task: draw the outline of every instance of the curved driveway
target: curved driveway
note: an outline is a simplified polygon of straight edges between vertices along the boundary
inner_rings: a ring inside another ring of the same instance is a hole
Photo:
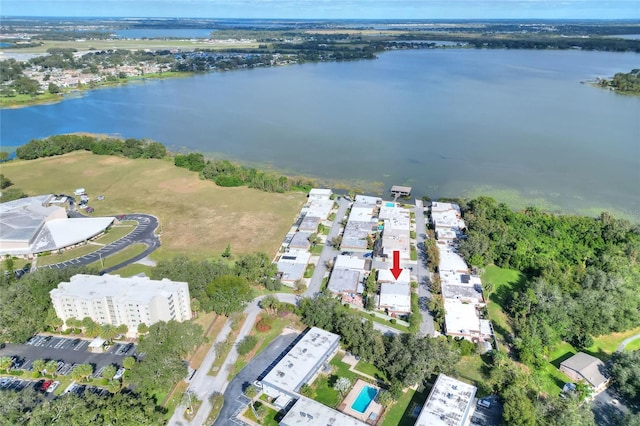
[[[91,253],[67,261],[49,265],[39,266],[39,268],[55,268],[59,269],[72,266],[85,266],[99,261],[122,250],[135,243],[141,243],[147,246],[144,252],[126,261],[119,264],[100,271],[101,274],[108,273],[135,262],[145,257],[158,248],[161,244],[159,239],[155,232],[158,226],[158,221],[156,217],[148,214],[131,214],[127,215],[121,215],[121,220],[133,220],[139,223],[132,232],[122,238],[99,249]]]

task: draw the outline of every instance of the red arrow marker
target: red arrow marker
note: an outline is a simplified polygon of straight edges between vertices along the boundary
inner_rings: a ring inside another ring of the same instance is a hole
[[[401,268],[400,267],[400,252],[396,250],[397,251],[393,251],[393,266],[390,270],[396,280],[397,280],[401,273],[403,269]]]

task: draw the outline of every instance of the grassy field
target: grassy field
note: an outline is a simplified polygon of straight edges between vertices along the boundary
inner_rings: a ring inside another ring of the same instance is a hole
[[[42,40],[43,45],[39,46],[16,49],[5,48],[0,49],[7,54],[14,53],[46,53],[49,48],[72,48],[81,51],[113,49],[153,49],[178,48],[188,50],[192,50],[197,48],[216,49],[237,49],[258,48],[259,43],[247,42],[248,43],[230,42],[224,40],[213,42],[202,40],[163,40],[159,39],[137,40],[116,39],[112,40],[82,40],[64,41]],[[35,42],[41,41],[39,40],[32,40]]]
[[[640,350],[640,339],[636,339],[628,344],[625,348],[624,351],[631,351]]]
[[[124,237],[130,233],[135,229],[135,225],[113,225],[106,234],[95,241],[101,244],[109,244],[114,242]]]
[[[147,276],[151,276],[152,267],[150,266],[136,263],[134,264],[130,264],[111,273],[113,274],[117,274],[123,277],[130,277],[142,273],[146,274]]]
[[[52,193],[72,193],[74,189],[80,186],[84,187],[92,197],[104,194],[105,200],[91,203],[95,210],[94,216],[139,212],[153,214],[159,218],[162,247],[151,256],[155,259],[164,259],[179,255],[203,258],[209,258],[219,255],[230,242],[232,254],[262,251],[270,255],[276,252],[304,200],[304,193],[273,194],[246,188],[222,188],[209,181],[200,180],[197,174],[175,166],[168,160],[135,160],[111,156],[99,156],[86,152],[75,152],[66,155],[27,161],[14,161],[3,164],[3,173],[29,195]]]
[[[100,249],[102,246],[95,244],[90,243],[72,249],[66,250],[59,254],[55,253],[45,256],[38,257],[37,262],[38,266],[48,265],[66,261],[91,253]]]
[[[354,369],[358,371],[373,377],[384,382],[387,382],[387,378],[385,374],[373,365],[362,360],[359,360]]]
[[[468,356],[463,356],[455,367],[458,374],[458,378],[466,382],[469,382],[477,387],[479,396],[484,396],[488,394],[489,390],[486,385],[486,381],[488,380],[488,373],[490,368],[488,363],[489,361],[489,356],[472,355]]]
[[[92,266],[96,266],[103,269],[113,267],[134,257],[140,254],[145,251],[147,245],[140,243],[135,243],[120,251],[103,259],[92,264]]]
[[[383,419],[382,426],[413,426],[417,418],[413,415],[415,407],[424,405],[424,403],[429,393],[425,391],[419,392],[410,389],[400,397],[385,414]]]
[[[485,266],[485,271],[482,277],[483,282],[493,284],[493,292],[489,295],[488,307],[489,315],[492,322],[498,339],[503,345],[510,340],[510,336],[514,334],[508,318],[504,310],[509,296],[517,287],[521,281],[525,278],[519,271],[500,268],[494,265]]]

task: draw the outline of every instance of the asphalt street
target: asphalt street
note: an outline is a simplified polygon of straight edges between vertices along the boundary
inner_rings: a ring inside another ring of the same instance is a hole
[[[143,214],[131,214],[127,215],[123,215],[121,220],[131,220],[139,222],[132,232],[124,237],[93,252],[71,260],[50,265],[38,266],[38,268],[55,268],[59,269],[72,266],[85,266],[101,260],[122,250],[135,243],[141,243],[146,245],[146,250],[142,253],[117,265],[102,270],[101,274],[108,273],[135,262],[147,256],[159,247],[161,243],[155,232],[158,226],[158,222],[157,218],[151,215]]]
[[[246,407],[249,401],[244,395],[244,389],[256,380],[262,377],[269,367],[280,359],[290,345],[295,341],[299,334],[295,333],[289,333],[278,337],[262,352],[257,356],[237,375],[232,379],[224,393],[224,404],[219,416],[214,425],[224,426],[229,424],[244,407]]]
[[[327,263],[340,253],[327,243],[325,244],[321,253],[313,275],[311,279],[308,287],[304,294],[305,297],[315,297],[320,291],[322,281],[327,272],[326,262]],[[349,206],[349,202],[343,198],[337,200],[339,207],[327,238],[327,242],[339,235],[342,227],[341,223]]]
[[[418,283],[419,304],[422,317],[422,321],[420,325],[420,333],[424,335],[434,336],[435,332],[434,321],[432,313],[426,308],[429,300],[432,296],[429,287],[429,274],[427,264],[426,248],[425,243],[427,237],[425,223],[424,208],[422,200],[416,199],[415,204],[416,234],[416,242],[418,258],[416,272]]]

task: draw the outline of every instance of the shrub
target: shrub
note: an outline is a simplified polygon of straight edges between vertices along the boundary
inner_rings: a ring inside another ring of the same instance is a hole
[[[272,320],[269,318],[265,317],[260,320],[256,325],[256,330],[260,332],[264,332],[268,331],[272,329]]]
[[[395,318],[392,318],[388,321],[392,324],[396,324],[396,322],[397,322]]]
[[[256,345],[259,339],[255,336],[249,335],[245,337],[244,337],[240,343],[238,344],[237,351],[240,355],[245,355],[252,351]]]

